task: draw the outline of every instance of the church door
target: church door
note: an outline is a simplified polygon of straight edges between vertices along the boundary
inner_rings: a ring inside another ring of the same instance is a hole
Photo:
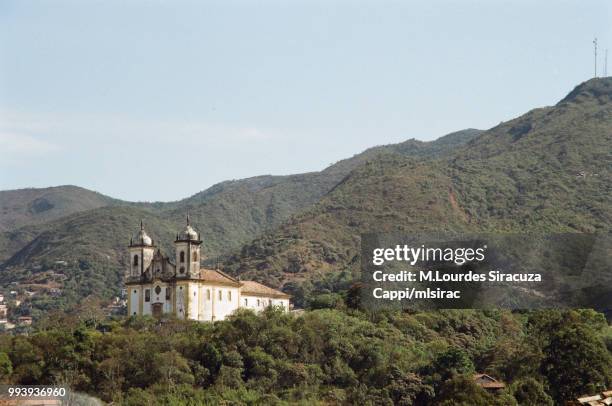
[[[157,318],[161,318],[163,311],[163,304],[161,303],[155,303],[153,304],[152,305],[152,312],[153,316]]]

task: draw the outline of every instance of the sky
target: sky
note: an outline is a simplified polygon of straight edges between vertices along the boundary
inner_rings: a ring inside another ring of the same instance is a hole
[[[600,74],[606,46],[612,49],[612,2],[608,0],[544,1],[383,1],[300,0],[290,1],[145,1],[127,0],[82,1],[0,1],[0,190],[72,184],[130,201],[169,201],[184,198],[221,181],[267,174],[279,175],[316,171],[372,146],[399,142],[411,138],[430,140],[463,128],[486,129],[538,107],[555,104],[575,86],[594,75],[593,38],[598,37]]]

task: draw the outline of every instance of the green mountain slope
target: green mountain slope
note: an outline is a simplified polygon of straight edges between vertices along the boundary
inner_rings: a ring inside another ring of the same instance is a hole
[[[537,231],[575,231],[584,232],[609,230],[612,223],[611,187],[612,151],[612,78],[590,80],[579,86],[555,106],[531,111],[525,115],[484,132],[449,156],[432,160],[418,160],[397,156],[375,157],[365,165],[353,171],[345,180],[313,207],[295,216],[274,232],[257,239],[227,260],[225,271],[280,286],[289,281],[317,279],[330,272],[355,272],[359,265],[359,234],[366,232],[440,230]]]
[[[109,205],[121,203],[120,201],[86,189],[74,186],[59,186],[39,189],[32,188],[6,191],[0,191],[0,231],[14,230],[22,226],[45,223],[71,214]]]
[[[345,177],[355,167],[364,162],[372,154],[400,154],[408,156],[423,157],[436,153],[443,154],[451,151],[455,146],[466,142],[477,134],[479,130],[468,130],[443,137],[433,142],[406,141],[415,147],[406,148],[405,143],[374,148],[337,164],[323,171],[289,176],[262,176],[234,181],[223,182],[183,200],[166,203],[132,203],[106,198],[99,202],[100,209],[87,211],[85,202],[73,210],[75,214],[62,216],[58,211],[55,217],[46,216],[44,221],[58,220],[52,223],[15,228],[0,234],[0,261],[4,261],[4,265],[26,265],[32,262],[56,259],[70,254],[71,246],[76,237],[61,239],[54,251],[28,249],[18,253],[28,243],[45,245],[50,236],[67,234],[71,230],[85,231],[79,226],[74,226],[74,219],[88,218],[89,223],[102,229],[106,226],[102,220],[105,213],[117,211],[118,216],[132,215],[122,231],[126,237],[135,230],[142,216],[151,216],[169,226],[165,234],[170,235],[182,227],[186,213],[189,213],[202,234],[207,255],[211,257],[227,252],[276,227],[298,211],[315,203]],[[28,199],[23,199],[23,191],[1,192],[13,196],[22,196],[23,204],[19,207],[17,198],[13,198],[14,211],[26,212]],[[62,199],[77,198],[69,193],[75,191],[97,195],[84,189],[69,187],[50,188],[60,195],[63,189],[69,194]],[[28,192],[37,198],[50,194],[47,189],[33,189]],[[108,252],[115,247],[104,243],[98,251]],[[117,258],[123,255],[123,246],[110,256]],[[90,252],[83,251],[83,255],[98,255],[93,246]],[[125,206],[138,210],[126,212]],[[44,223],[42,219],[33,223]],[[55,201],[62,197],[54,196]]]
[[[212,196],[208,190],[178,203],[174,208],[161,212],[160,216],[171,221],[175,225],[172,230],[176,232],[178,228],[183,225],[186,213],[189,213],[202,235],[205,251],[209,257],[217,255],[239,246],[266,231],[273,229],[299,210],[316,202],[340,180],[340,174],[329,176],[319,173],[309,173],[301,175],[281,176],[264,176],[222,183],[213,187],[218,190]]]
[[[410,139],[401,143],[372,147],[350,158],[338,162],[325,169],[324,173],[334,173],[338,172],[347,174],[354,169],[368,161],[384,155],[399,155],[416,159],[440,158],[452,154],[460,147],[480,135],[484,131],[476,129],[466,129],[448,134],[433,141],[425,142],[414,139]]]
[[[55,308],[72,303],[91,293],[107,297],[118,294],[125,266],[124,259],[127,242],[142,218],[154,240],[163,242],[162,248],[168,253],[172,252],[171,244],[177,231],[181,229],[187,212],[203,235],[205,256],[214,264],[218,255],[231,252],[259,235],[271,232],[293,215],[321,200],[329,191],[347,181],[350,171],[366,162],[369,155],[401,158],[407,156],[420,161],[433,153],[443,157],[478,134],[478,130],[467,130],[449,135],[428,143],[411,140],[401,144],[376,147],[343,161],[321,172],[287,176],[263,176],[235,181],[223,182],[181,201],[166,203],[134,203],[115,201],[111,205],[68,215],[43,224],[26,226],[0,234],[0,287],[15,283],[23,287],[40,291],[33,299],[33,306],[37,309]],[[57,287],[64,289],[61,297],[48,298],[44,292]]]

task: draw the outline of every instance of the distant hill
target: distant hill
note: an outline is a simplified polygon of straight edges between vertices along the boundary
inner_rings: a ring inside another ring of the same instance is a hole
[[[359,269],[359,235],[364,232],[393,231],[415,232],[425,230],[485,230],[495,232],[580,232],[609,231],[612,224],[612,184],[611,180],[612,160],[612,78],[590,80],[580,85],[555,106],[538,109],[486,131],[459,147],[451,154],[434,159],[417,159],[396,155],[374,156],[363,165],[357,168],[314,206],[294,216],[276,230],[253,241],[227,260],[225,271],[280,286],[290,281],[319,280],[331,272],[351,274]]]
[[[0,233],[0,260],[10,265],[41,259],[23,253],[14,258],[8,259],[40,233],[49,235],[59,232],[64,228],[74,230],[73,218],[87,218],[92,226],[104,227],[104,223],[98,222],[100,218],[97,209],[102,213],[117,211],[119,216],[126,215],[125,207],[134,208],[131,224],[126,224],[125,235],[129,236],[139,223],[141,217],[152,217],[169,224],[168,235],[175,233],[182,225],[188,212],[202,233],[208,255],[213,256],[226,252],[279,225],[293,214],[315,203],[338,183],[354,168],[360,165],[372,154],[398,154],[415,157],[426,157],[436,153],[448,153],[456,146],[467,141],[477,134],[479,130],[468,130],[448,135],[430,143],[412,140],[399,144],[373,148],[319,172],[285,176],[261,176],[239,180],[222,182],[192,196],[176,202],[134,203],[118,200],[74,186],[64,186],[42,189],[26,189],[0,192],[0,201],[14,214],[3,216],[4,233]],[[69,238],[66,242],[65,253],[71,248]],[[36,240],[38,245],[45,239],[43,235]],[[103,246],[101,251],[108,250],[109,246]],[[37,207],[38,211],[32,211],[31,207]],[[123,255],[118,251],[115,256]],[[408,143],[415,147],[406,147]],[[97,255],[92,249],[91,255]]]
[[[121,203],[120,201],[90,190],[74,186],[59,186],[39,189],[32,188],[4,191],[0,191],[0,232],[14,230],[22,226],[45,223],[71,214],[109,205]]]
[[[73,213],[31,219],[28,225],[10,229],[0,234],[0,284],[5,285],[11,282],[49,282],[48,270],[57,268],[57,263],[68,263],[60,271],[71,275],[69,281],[61,283],[83,294],[93,289],[80,288],[85,282],[74,283],[81,273],[91,273],[91,269],[96,270],[95,277],[99,286],[98,292],[117,292],[124,267],[125,246],[142,218],[154,239],[163,243],[163,248],[168,252],[176,232],[183,226],[187,212],[202,233],[205,254],[212,263],[218,255],[228,254],[262,234],[270,233],[293,215],[314,205],[333,189],[344,182],[352,170],[362,165],[372,156],[410,157],[418,161],[433,156],[445,156],[453,152],[457,147],[478,135],[479,130],[467,130],[448,135],[430,143],[412,140],[399,144],[376,147],[334,165],[320,172],[286,176],[261,176],[240,180],[223,182],[183,200],[166,203],[133,203],[107,198],[100,200],[98,208],[74,205]],[[44,197],[46,189],[40,190],[32,189],[31,195]],[[26,211],[27,198],[22,207],[13,204],[15,212]],[[66,187],[68,191],[85,189]]]
[[[371,231],[465,230],[510,231],[608,231],[612,222],[610,169],[612,165],[612,125],[611,78],[589,80],[580,85],[554,106],[537,109],[486,131],[464,130],[430,142],[411,140],[398,144],[374,147],[319,172],[288,176],[263,176],[221,183],[184,200],[168,203],[129,203],[103,197],[93,203],[101,206],[56,216],[29,215],[20,220],[25,226],[9,229],[0,235],[0,283],[61,283],[69,302],[93,291],[106,296],[117,292],[121,283],[125,245],[142,217],[155,240],[162,240],[167,251],[176,231],[183,225],[185,213],[190,213],[204,240],[204,250],[210,261],[221,255],[225,271],[291,289],[287,282],[320,281],[331,275],[351,275],[359,266],[359,235]],[[13,213],[25,213],[29,205],[45,193],[32,193],[22,206],[13,203]],[[50,205],[43,204],[38,208],[63,206],[50,199]],[[56,281],[57,273],[64,274],[64,281]]]

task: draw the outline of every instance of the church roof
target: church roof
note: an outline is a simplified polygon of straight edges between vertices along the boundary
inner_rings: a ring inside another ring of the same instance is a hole
[[[258,296],[262,296],[284,298],[290,298],[290,295],[275,289],[266,286],[257,282],[253,281],[241,281],[242,284],[241,289],[241,294],[245,294]]]
[[[202,268],[201,267],[198,279],[207,282],[209,282],[230,285],[236,286],[240,286],[240,282],[236,279],[218,270],[214,270]]]

